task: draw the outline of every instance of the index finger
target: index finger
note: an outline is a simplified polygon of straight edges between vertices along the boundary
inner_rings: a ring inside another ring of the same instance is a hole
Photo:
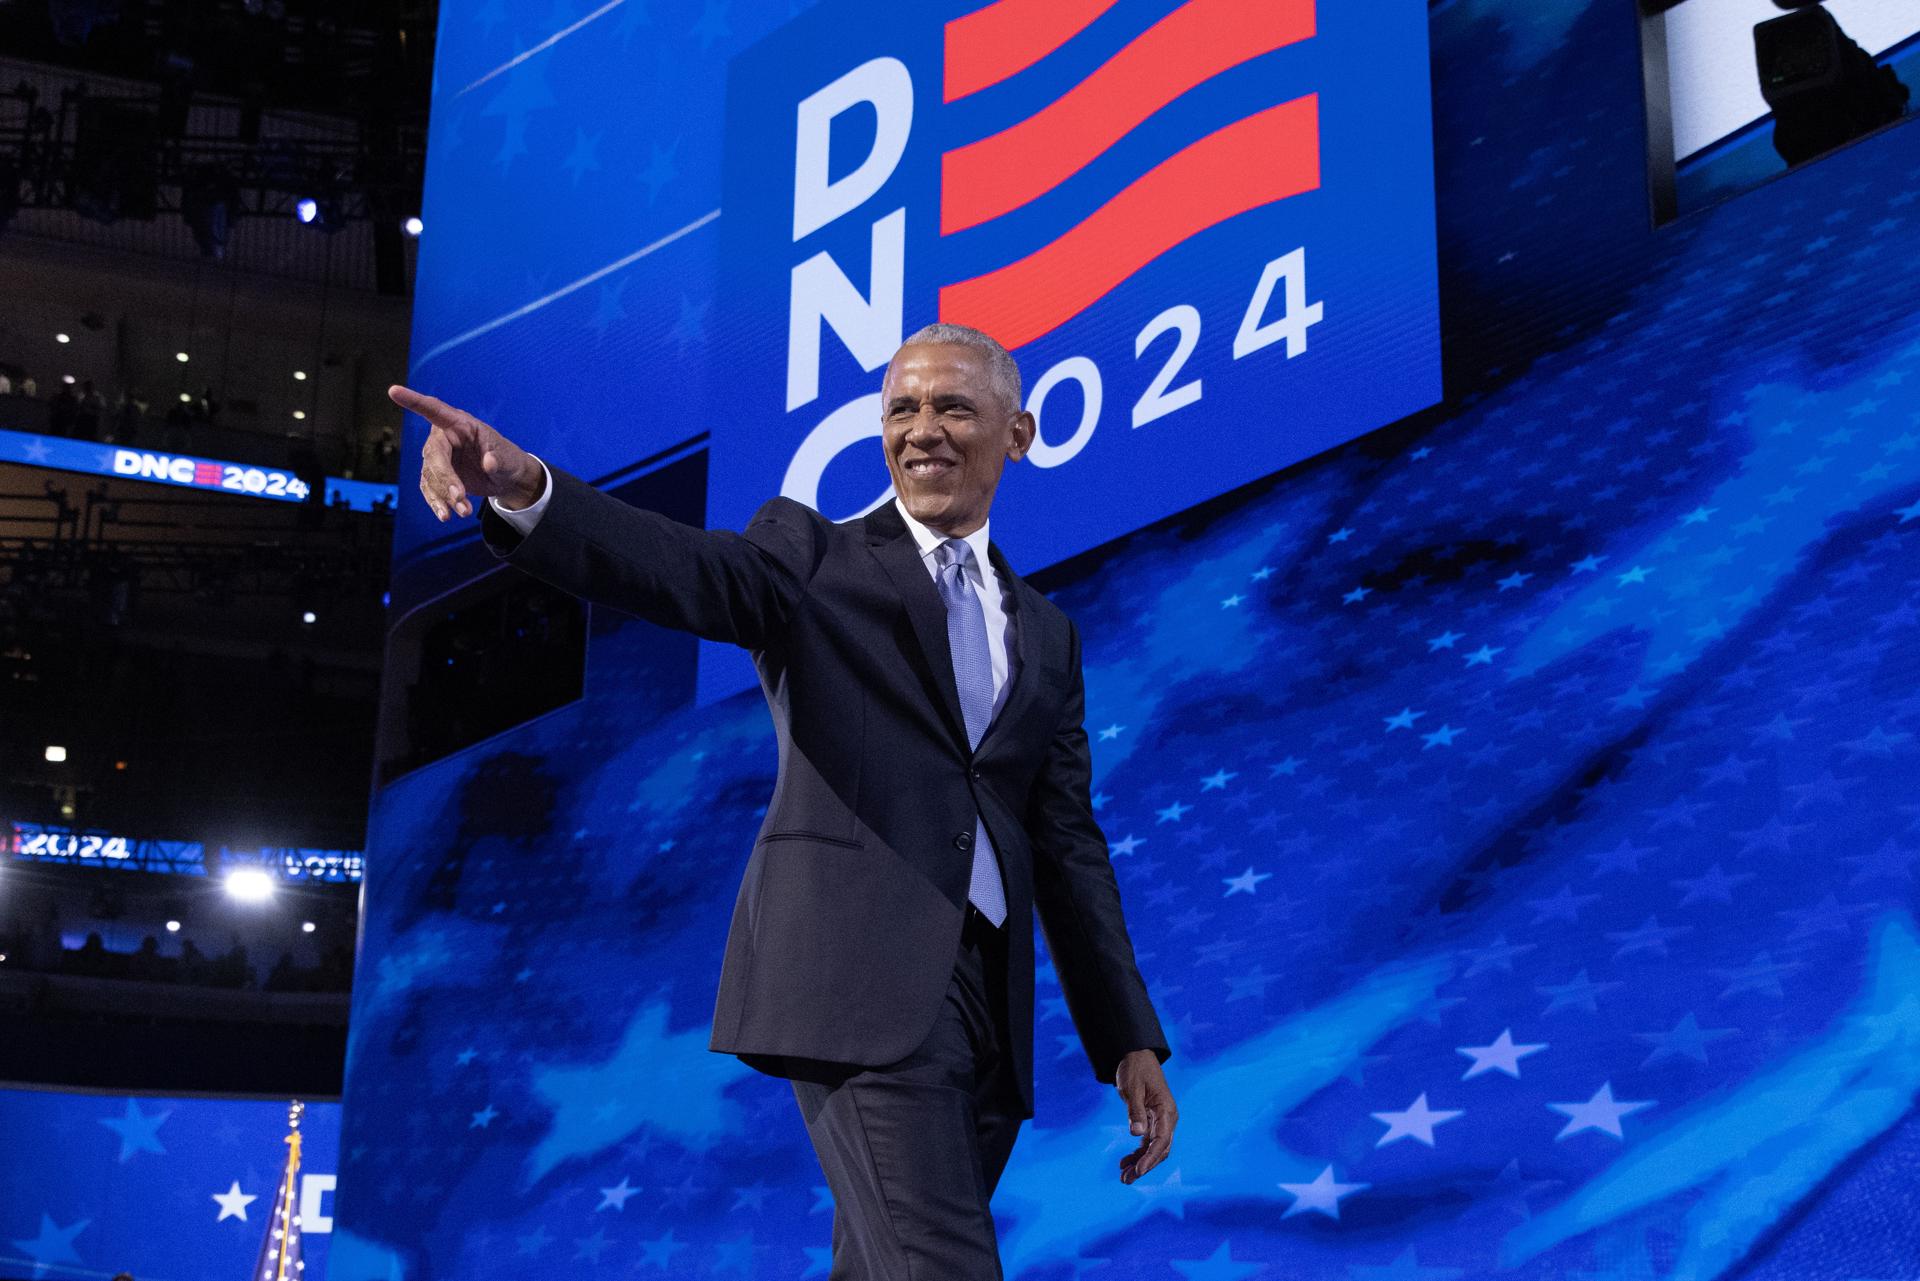
[[[389,398],[402,408],[421,415],[436,425],[450,429],[457,425],[461,413],[436,397],[419,392],[400,384],[389,385],[388,392]]]

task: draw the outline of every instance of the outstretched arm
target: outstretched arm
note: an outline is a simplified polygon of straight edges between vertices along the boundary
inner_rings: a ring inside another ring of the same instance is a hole
[[[498,498],[510,508],[527,508],[552,487],[536,525],[523,535],[489,505],[480,514],[488,547],[517,567],[575,596],[706,638],[759,648],[780,631],[818,562],[821,518],[791,500],[775,498],[762,507],[743,533],[701,530],[614,498],[560,468],[544,465],[488,424],[433,397],[397,385],[388,389],[394,402],[425,417],[431,426],[422,454],[421,491],[439,519],[472,514],[474,498]]]

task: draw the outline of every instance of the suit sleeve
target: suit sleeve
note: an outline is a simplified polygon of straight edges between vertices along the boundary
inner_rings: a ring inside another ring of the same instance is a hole
[[[1079,634],[1069,621],[1071,640],[1069,671],[1070,692],[1029,801],[1028,829],[1034,852],[1035,904],[1068,1007],[1097,1080],[1112,1085],[1119,1060],[1132,1050],[1149,1049],[1164,1063],[1171,1053],[1139,972],[1125,924],[1106,838],[1094,818],[1090,794],[1091,760],[1083,722],[1085,697]]]
[[[779,633],[819,563],[822,519],[799,503],[778,496],[764,504],[743,532],[701,530],[623,501],[557,467],[547,465],[553,491],[538,523],[524,536],[487,503],[479,506],[483,539],[494,554],[539,579],[580,598],[712,640],[760,649]]]

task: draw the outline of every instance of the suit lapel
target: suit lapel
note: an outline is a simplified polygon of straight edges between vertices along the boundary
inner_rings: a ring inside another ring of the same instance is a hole
[[[869,546],[900,594],[949,725],[963,751],[968,743],[948,641],[946,608],[933,581],[921,560],[918,546],[891,502],[885,503],[865,518]]]
[[[1012,723],[1020,713],[1023,701],[1033,696],[1037,679],[1035,667],[1039,653],[1039,640],[1034,634],[1039,624],[1039,613],[1023,600],[1027,589],[1024,583],[1012,570],[997,544],[989,542],[989,561],[1001,577],[1005,611],[1008,617],[1013,661],[1009,663],[1008,688],[999,712],[983,735],[979,750],[986,750],[998,725]]]

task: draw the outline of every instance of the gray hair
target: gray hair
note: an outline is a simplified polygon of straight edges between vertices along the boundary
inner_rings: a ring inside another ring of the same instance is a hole
[[[996,393],[1002,397],[1010,413],[1018,413],[1022,406],[1022,382],[1018,365],[1004,346],[988,334],[968,326],[946,323],[936,323],[925,326],[911,335],[902,343],[902,347],[918,344],[948,344],[968,347],[985,353],[990,376]]]

